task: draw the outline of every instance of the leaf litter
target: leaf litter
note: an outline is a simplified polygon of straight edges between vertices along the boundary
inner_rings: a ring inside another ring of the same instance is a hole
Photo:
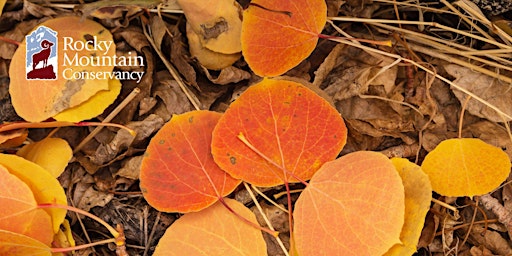
[[[494,34],[481,33],[479,38],[448,29],[453,24],[462,24],[460,29],[472,29],[475,25],[462,20],[450,7],[481,21],[482,26],[492,27],[494,23],[474,10],[477,6],[468,7],[459,2],[454,7],[449,3],[419,7],[396,3],[402,19],[418,20],[418,10],[442,26],[438,31],[422,29],[437,27],[429,22],[399,26],[376,22],[370,19],[396,19],[393,5],[377,1],[356,3],[327,0],[327,11],[330,17],[352,17],[352,22],[341,20],[334,22],[345,32],[355,37],[373,40],[392,40],[394,49],[379,46],[375,48],[424,63],[436,73],[429,73],[406,62],[394,63],[394,58],[362,50],[352,45],[339,44],[334,47],[323,39],[314,44],[314,53],[285,74],[306,79],[326,93],[344,119],[348,129],[347,143],[341,155],[363,150],[390,152],[419,163],[444,140],[457,137],[478,138],[501,149],[512,157],[512,141],[506,121],[510,121],[510,62],[509,50],[510,36],[499,30]],[[103,129],[77,153],[59,179],[73,203],[113,223],[122,222],[135,254],[151,253],[167,227],[180,216],[173,213],[160,213],[144,202],[138,183],[140,162],[150,140],[170,117],[195,109],[190,99],[180,86],[180,82],[186,82],[190,91],[205,109],[222,112],[244,91],[259,81],[258,72],[252,70],[252,57],[235,61],[219,70],[201,64],[201,58],[194,58],[186,34],[186,18],[177,7],[163,6],[159,15],[156,3],[137,3],[128,5],[100,2],[82,5],[73,3],[80,15],[93,17],[113,34],[118,54],[127,54],[130,50],[144,57],[147,65],[143,67],[128,67],[132,70],[143,70],[147,73],[139,84],[123,80],[120,96],[103,114],[91,114],[101,121],[136,87],[142,91],[114,118],[114,122],[126,125],[138,131],[136,138],[123,130]],[[483,196],[450,198],[434,194],[434,198],[457,208],[457,212],[434,203],[430,208],[423,227],[418,255],[447,255],[456,250],[461,255],[505,255],[510,253],[510,244],[506,242],[512,232],[512,222],[506,213],[512,210],[510,184]],[[26,34],[38,24],[53,17],[59,17],[73,10],[54,5],[25,2],[5,9],[0,19],[0,35],[20,43]],[[91,129],[77,128],[55,133],[54,137],[64,137],[74,149]],[[86,241],[83,232],[98,238],[92,231],[101,228],[85,219],[85,231],[80,227],[74,214],[68,214],[73,230],[81,242]],[[12,44],[0,39],[1,66],[10,66],[16,46]],[[286,227],[280,226],[284,221],[271,215],[283,216],[276,208],[264,206],[266,213],[286,238]],[[172,63],[184,79],[171,75],[154,50],[160,50]],[[285,255],[267,234],[267,251],[269,255]],[[30,129],[29,138],[36,141],[46,137],[50,130],[36,131]],[[338,31],[329,24],[321,31],[314,31],[318,41],[318,33],[337,35]],[[152,34],[149,40],[143,33],[141,28],[148,19]],[[465,58],[490,71],[491,75],[464,63]],[[277,185],[264,192],[269,197],[285,189]],[[98,246],[98,250],[106,254],[112,253],[111,248]],[[4,232],[0,236],[0,242],[15,236]],[[0,98],[0,102],[11,108],[7,95]],[[0,116],[1,121],[15,121],[14,116]],[[270,14],[255,6],[249,6],[249,10]],[[480,43],[471,45],[461,39],[472,39]],[[478,213],[473,217],[474,204],[478,202]],[[447,77],[446,81],[438,80],[434,75]],[[155,40],[157,49],[147,41]],[[470,99],[464,89],[474,94]],[[490,105],[504,112],[500,115]],[[464,109],[462,124],[459,117]],[[435,45],[439,41],[447,47]],[[300,184],[294,188],[302,189]]]

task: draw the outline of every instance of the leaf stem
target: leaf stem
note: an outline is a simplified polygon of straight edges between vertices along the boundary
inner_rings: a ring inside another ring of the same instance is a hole
[[[130,134],[135,135],[135,131],[125,126],[118,124],[110,123],[88,122],[79,122],[77,123],[61,121],[52,121],[50,122],[39,122],[35,123],[27,122],[19,122],[7,123],[0,126],[0,132],[2,132],[19,129],[30,128],[52,128],[61,127],[82,126],[102,126],[115,127],[127,130]]]
[[[267,233],[273,236],[273,237],[277,237],[279,234],[279,232],[266,228],[262,227],[259,225],[250,221],[232,209],[225,201],[223,197],[219,197],[219,202],[220,202],[232,213],[241,220],[247,224],[251,226]]]
[[[116,238],[111,238],[109,239],[103,240],[91,243],[79,245],[77,246],[61,248],[50,248],[52,253],[67,252],[78,250],[80,250],[95,246],[105,244],[111,243],[115,243],[116,242]]]
[[[53,203],[50,203],[46,204],[38,204],[37,207],[38,208],[42,209],[47,208],[57,208],[64,209],[84,215],[96,221],[104,226],[114,237],[116,240],[120,235],[120,233],[114,228],[100,218],[92,214],[81,209],[66,205],[55,204]]]

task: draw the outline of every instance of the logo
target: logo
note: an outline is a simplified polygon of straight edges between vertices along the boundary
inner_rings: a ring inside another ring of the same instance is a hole
[[[45,26],[40,26],[37,30],[26,36],[26,78],[29,80],[56,80],[58,69],[57,56],[58,47],[57,42],[57,32]]]

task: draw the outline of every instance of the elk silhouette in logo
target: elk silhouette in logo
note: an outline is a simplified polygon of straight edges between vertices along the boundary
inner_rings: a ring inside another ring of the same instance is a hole
[[[27,74],[27,78],[32,79],[55,79],[56,77],[52,65],[48,65],[47,63],[51,53],[51,47],[55,44],[47,40],[43,40],[41,43],[42,50],[32,55],[32,68],[34,69]],[[36,67],[41,61],[43,64],[41,68],[36,69]]]

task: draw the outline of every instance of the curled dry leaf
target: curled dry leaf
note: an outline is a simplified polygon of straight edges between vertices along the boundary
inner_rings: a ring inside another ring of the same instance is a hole
[[[67,200],[63,189],[57,179],[51,175],[48,171],[44,169],[40,166],[16,155],[0,154],[0,164],[7,168],[9,172],[17,177],[25,183],[31,189],[37,203],[38,204],[50,204],[54,203],[63,205],[67,205]],[[43,209],[52,217],[53,230],[56,233],[64,219],[67,211],[65,209],[53,208],[47,208]]]
[[[192,111],[179,115],[175,115],[152,139],[145,153],[145,157],[142,161],[140,175],[140,186],[145,198],[151,206],[161,211],[174,212],[192,212],[199,211],[212,205],[221,198],[229,194],[240,184],[240,180],[234,179],[216,165],[211,154],[211,148],[212,132],[220,117],[220,113],[208,111]]]
[[[18,115],[28,121],[35,122],[42,121],[62,111],[76,106],[86,101],[101,90],[109,90],[108,79],[66,79],[60,72],[62,68],[66,68],[69,74],[76,72],[103,72],[110,73],[115,66],[103,65],[94,65],[82,66],[72,60],[76,52],[76,57],[94,58],[94,56],[111,57],[115,55],[115,48],[111,33],[95,21],[74,16],[67,16],[49,20],[40,24],[58,32],[57,43],[58,48],[57,62],[61,67],[57,69],[56,79],[35,80],[26,78],[26,56],[27,42],[23,41],[19,46],[13,57],[10,67],[9,74],[11,80],[9,88],[13,105]],[[109,47],[85,47],[81,50],[73,45],[74,41],[85,44],[100,42],[113,42]],[[53,64],[46,67],[53,70]],[[65,63],[65,54],[69,55]],[[32,62],[27,59],[28,64]],[[64,42],[66,37],[68,41]]]
[[[199,212],[190,213],[186,214],[174,222],[167,230],[159,242],[155,250],[154,256],[180,256],[184,255],[191,256],[199,256],[203,255],[216,256],[266,256],[267,254],[265,241],[260,230],[243,222],[234,214],[227,209],[220,201],[212,206]],[[252,212],[242,204],[234,200],[226,198],[224,201],[231,209],[244,218],[254,223],[257,223],[256,218]]]
[[[510,104],[510,99],[512,99],[512,91],[509,84],[507,84],[487,75],[474,71],[468,68],[453,64],[449,64],[443,67],[450,75],[455,77],[456,79],[454,83],[471,92],[493,105],[508,115],[512,117],[512,104]],[[470,99],[467,108],[468,112],[479,117],[485,118],[494,122],[498,122],[511,121],[512,119],[501,116],[492,109],[475,99]],[[458,90],[454,89],[453,92],[460,102],[464,102],[468,96],[468,95]]]
[[[319,34],[323,29],[326,22],[327,8],[324,0],[300,0],[288,1],[256,0],[243,12],[242,32],[241,36],[242,52],[245,59],[253,71],[260,76],[277,76],[282,74],[296,66],[303,60],[310,55],[316,46]]]
[[[428,176],[423,172],[419,166],[404,158],[393,158],[391,161],[401,177],[405,193],[405,221],[400,236],[401,244],[396,244],[383,256],[390,256],[413,255],[417,250],[417,245],[423,229],[426,215],[430,208],[430,204],[432,197],[432,188]]]
[[[298,255],[304,256],[315,255],[343,256],[350,255],[369,255],[380,256],[387,252],[393,245],[400,242],[400,235],[404,221],[404,187],[401,179],[392,163],[387,157],[380,153],[368,151],[358,151],[326,163],[321,168],[314,176],[295,204],[294,219],[294,234]]]
[[[252,76],[251,75],[250,73],[244,70],[232,66],[228,66],[230,67],[223,68],[220,72],[217,77],[213,77],[207,69],[203,69],[204,72],[208,79],[212,82],[216,84],[224,85],[232,83],[236,83],[242,80],[248,79]]]
[[[478,139],[464,138],[462,139],[450,139],[442,141],[436,148],[427,154],[422,164],[422,169],[429,177],[434,191],[442,195],[456,197],[482,195],[490,192],[499,186],[508,176],[510,172],[511,164],[508,155],[499,148],[488,144]]]
[[[298,182],[297,178],[301,180],[309,180],[322,164],[335,158],[346,143],[347,131],[343,120],[340,115],[329,103],[309,89],[299,83],[283,80],[265,79],[261,82],[251,86],[233,103],[221,118],[213,133],[212,148],[212,153],[216,163],[224,170],[236,178],[242,179],[256,186],[268,187],[290,182]],[[250,148],[240,140],[240,134],[255,148]]]
[[[31,189],[21,180],[14,175],[10,174],[4,166],[0,165],[0,186],[3,190],[0,190],[0,205],[3,205],[0,209],[0,230],[10,231],[15,233],[22,234],[35,239],[46,245],[50,245],[53,239],[53,230],[50,216],[43,209],[37,209],[37,204]]]
[[[197,36],[202,46],[214,52],[229,54],[239,53],[241,50],[240,36],[242,23],[241,18],[241,8],[237,2],[233,0],[210,0],[206,1],[184,0],[177,0],[178,4],[182,7],[183,11],[192,30]]]
[[[16,154],[22,157],[39,165],[51,173],[53,177],[57,178],[65,169],[68,163],[71,159],[73,154],[71,148],[68,143],[64,140],[59,138],[46,138],[42,140],[34,143],[32,143],[27,145],[20,149]]]

